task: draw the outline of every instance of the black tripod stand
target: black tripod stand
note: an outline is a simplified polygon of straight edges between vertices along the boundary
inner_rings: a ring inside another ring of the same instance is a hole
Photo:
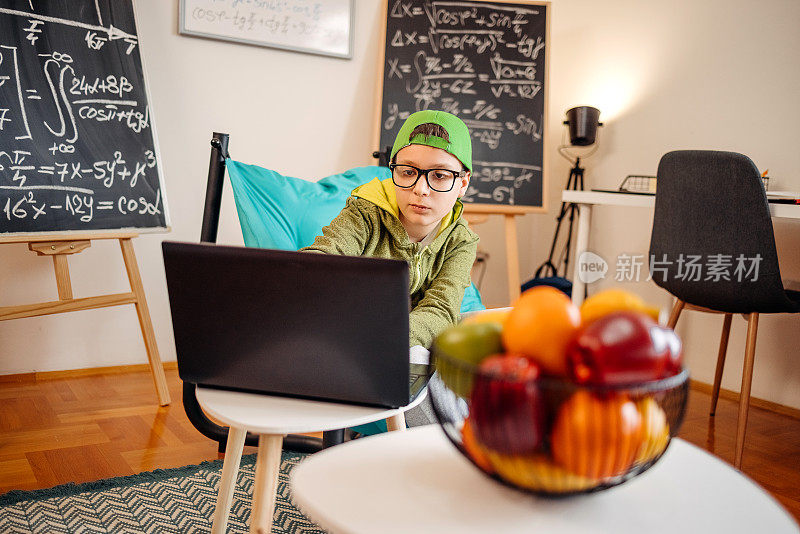
[[[558,267],[553,263],[554,255],[562,223],[565,217],[569,214],[569,221],[567,233],[567,238],[563,255],[564,276],[569,273],[569,265],[572,235],[575,215],[579,209],[578,204],[562,202],[560,212],[557,218],[557,224],[548,259],[538,268],[535,274],[535,278],[539,278],[549,276],[554,277],[558,277]],[[580,167],[580,158],[577,156],[574,167],[570,171],[565,190],[584,190],[584,184],[583,180],[584,168]]]

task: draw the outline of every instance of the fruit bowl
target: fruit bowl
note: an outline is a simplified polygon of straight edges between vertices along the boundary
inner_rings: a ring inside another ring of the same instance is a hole
[[[684,368],[672,376],[652,381],[610,386],[578,384],[568,379],[545,376],[504,375],[453,356],[434,343],[432,354],[437,373],[433,377],[429,391],[436,416],[446,435],[459,451],[486,475],[515,488],[540,495],[560,496],[604,490],[622,483],[645,471],[658,461],[679,429],[684,416],[688,390],[688,371]]]

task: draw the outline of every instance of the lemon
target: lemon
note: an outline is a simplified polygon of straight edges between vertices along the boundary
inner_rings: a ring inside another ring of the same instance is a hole
[[[647,305],[638,295],[619,289],[609,289],[600,292],[586,299],[580,308],[582,325],[587,325],[596,320],[608,314],[620,311],[633,311],[645,313],[651,317],[657,322],[660,309]]]
[[[546,456],[540,454],[528,455],[511,455],[499,453],[490,449],[485,449],[485,453],[496,472],[505,480],[523,488],[556,494],[580,491],[596,487],[601,481],[572,473],[550,461]]]
[[[668,444],[670,436],[668,423],[664,412],[652,397],[647,397],[637,402],[637,407],[642,417],[644,441],[637,453],[635,463],[645,463],[660,455],[664,451]]]

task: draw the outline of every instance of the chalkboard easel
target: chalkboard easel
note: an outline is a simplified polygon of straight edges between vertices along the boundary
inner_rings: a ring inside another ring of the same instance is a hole
[[[38,303],[0,307],[0,321],[129,304],[135,305],[160,406],[170,405],[170,397],[162,364],[157,347],[154,332],[132,243],[132,239],[138,236],[137,232],[123,231],[116,232],[95,232],[64,234],[45,234],[0,236],[0,244],[19,243],[27,243],[29,249],[41,256],[51,256],[53,260],[58,296],[58,300]],[[79,298],[73,296],[68,264],[68,255],[79,253],[91,246],[91,241],[97,239],[118,239],[131,288],[131,292]]]
[[[490,215],[502,215],[504,219],[505,242],[506,248],[506,261],[508,285],[509,304],[512,305],[521,294],[517,231],[515,218],[520,213],[512,212],[503,212],[503,206],[485,206],[465,204],[464,217],[470,225],[476,225],[487,221]]]

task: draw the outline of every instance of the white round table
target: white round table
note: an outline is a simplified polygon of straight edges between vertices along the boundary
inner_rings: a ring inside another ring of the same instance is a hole
[[[620,486],[596,493],[556,499],[542,498],[516,491],[485,476],[455,449],[437,425],[411,429],[405,433],[386,434],[360,439],[317,453],[301,462],[290,475],[294,501],[313,521],[333,533],[397,533],[456,532],[460,534],[513,532],[572,533],[656,533],[685,534],[690,532],[799,533],[798,524],[770,495],[741,473],[704,451],[679,439],[674,439],[664,457],[648,471]]]
[[[250,531],[267,533],[271,530],[283,438],[285,434],[316,432],[350,427],[379,420],[386,419],[388,430],[405,430],[403,413],[421,402],[427,396],[427,388],[421,392],[413,402],[403,408],[389,409],[239,392],[197,387],[197,400],[205,412],[230,427],[212,529],[213,533],[225,533],[227,525],[228,513],[231,505],[245,439],[248,431],[259,435],[250,526]]]

